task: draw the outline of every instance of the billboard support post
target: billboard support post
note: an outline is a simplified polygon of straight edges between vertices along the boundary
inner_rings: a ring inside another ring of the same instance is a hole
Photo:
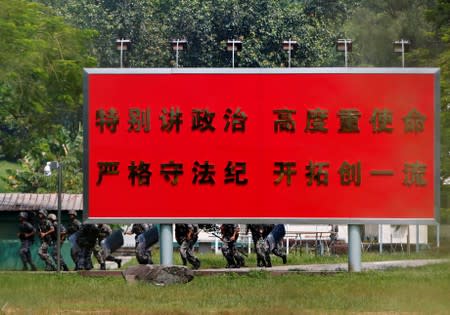
[[[353,224],[349,224],[348,227],[348,272],[361,272],[361,234],[360,225]]]
[[[160,227],[160,264],[168,266],[173,265],[173,237],[172,224],[161,224]]]

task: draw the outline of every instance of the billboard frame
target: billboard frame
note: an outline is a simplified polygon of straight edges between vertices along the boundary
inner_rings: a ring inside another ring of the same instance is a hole
[[[440,68],[284,68],[241,68],[237,69],[225,68],[131,68],[125,69],[121,68],[85,68],[83,75],[83,91],[84,97],[83,120],[83,131],[84,137],[83,150],[83,182],[84,186],[83,193],[83,220],[88,223],[160,223],[164,224],[177,223],[256,223],[323,224],[435,224],[439,222],[440,210],[440,83]],[[119,218],[115,217],[90,217],[88,205],[89,191],[88,181],[89,169],[88,162],[89,134],[88,115],[89,75],[97,74],[129,74],[133,75],[164,74],[264,74],[386,74],[428,74],[433,75],[434,81],[434,137],[433,141],[434,153],[434,167],[433,171],[434,187],[434,218],[408,218],[404,219],[394,218],[279,218],[270,217],[252,218],[228,218],[219,217],[215,218],[179,217],[175,218],[167,217],[148,218],[136,217]]]

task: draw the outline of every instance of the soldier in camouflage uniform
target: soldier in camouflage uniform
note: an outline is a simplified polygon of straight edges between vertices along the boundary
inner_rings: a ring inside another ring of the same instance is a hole
[[[95,245],[93,249],[93,254],[96,259],[100,265],[100,270],[104,270],[106,269],[105,260],[103,256],[102,251],[101,242],[109,236],[112,232],[112,230],[109,225],[105,224],[98,224],[97,226],[98,230],[98,233]]]
[[[221,229],[222,238],[221,239],[223,243],[222,247],[222,251],[223,255],[227,261],[227,264],[226,268],[239,268],[245,265],[245,261],[236,248],[235,244],[239,236],[239,232],[240,230],[239,225],[235,224],[222,224],[220,229]]]
[[[257,267],[266,267],[267,263],[265,253],[265,240],[268,235],[272,229],[274,225],[270,224],[248,224],[246,227],[246,235],[250,230],[252,238],[254,244],[254,248],[257,258]]]
[[[72,210],[71,209],[68,213],[70,221],[70,222],[67,228],[67,233],[68,239],[71,244],[71,257],[76,266],[77,257],[80,249],[76,241],[76,240],[78,236],[78,232],[82,226],[81,222],[77,219],[77,215],[76,211]]]
[[[200,260],[194,256],[193,252],[193,248],[198,239],[198,235],[199,231],[198,225],[194,224],[175,224],[175,236],[177,243],[180,245],[179,249],[180,255],[184,266],[186,266],[188,261],[193,267],[193,269],[198,269],[200,266]]]
[[[47,218],[47,212],[44,208],[38,211],[39,221],[38,226],[39,236],[41,241],[41,245],[39,249],[38,253],[40,257],[44,262],[46,266],[45,269],[47,271],[52,271],[57,270],[51,259],[48,253],[49,248],[52,244],[52,240],[51,235],[55,230],[53,225]]]
[[[94,247],[93,253],[97,260],[100,265],[100,269],[102,270],[106,270],[106,266],[105,262],[108,261],[113,261],[117,263],[118,268],[122,268],[121,267],[122,260],[117,258],[116,258],[109,253],[104,252],[103,248],[102,247],[102,243],[107,237],[111,235],[112,231],[111,227],[109,225],[105,224],[98,224],[97,228],[98,228],[99,233],[98,231],[97,241]]]
[[[58,228],[57,218],[55,214],[49,214],[48,217],[54,228],[54,232],[50,234],[52,239],[51,246],[52,250],[51,251],[53,260],[56,266],[57,264],[58,259],[57,234],[57,226]],[[61,268],[65,271],[69,271],[69,270],[63,258],[61,251],[61,249],[66,238],[66,228],[61,223],[60,228],[60,246],[59,250],[60,254],[60,264]]]
[[[25,212],[20,212],[19,217],[19,229],[18,236],[21,242],[21,245],[19,253],[23,264],[23,269],[21,269],[25,271],[29,269],[27,264],[29,264],[32,271],[36,271],[37,269],[32,260],[30,249],[31,246],[34,242],[34,237],[36,230],[31,223],[28,222],[28,214]]]

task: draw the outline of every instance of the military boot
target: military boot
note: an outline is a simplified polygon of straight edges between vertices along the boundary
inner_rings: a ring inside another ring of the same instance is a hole
[[[285,264],[287,263],[287,256],[286,255],[282,255],[282,257],[281,257],[284,265]]]
[[[258,256],[257,257],[257,267],[264,267],[265,265],[265,264],[262,258]]]
[[[266,267],[272,267],[270,255],[266,255],[265,259],[266,261]]]
[[[100,270],[106,270],[106,264],[105,263],[101,263],[100,266]]]
[[[22,270],[23,271],[28,271],[28,268],[26,264],[24,264]]]
[[[237,263],[236,266],[237,268],[244,267],[245,265],[245,259],[243,257],[239,256],[237,257],[235,258],[237,259],[235,259]]]
[[[34,263],[30,263],[31,269],[33,271],[37,271],[37,268],[35,264]]]
[[[117,264],[119,270],[121,268],[122,260],[123,259],[116,258],[114,260]]]
[[[193,269],[196,270],[200,268],[201,263],[199,259],[196,259],[193,264]]]
[[[226,268],[236,268],[236,265],[234,260],[232,256],[230,257],[231,256],[226,256],[227,264]]]

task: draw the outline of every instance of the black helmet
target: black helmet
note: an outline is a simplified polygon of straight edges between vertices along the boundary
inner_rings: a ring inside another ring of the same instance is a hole
[[[19,218],[29,219],[28,218],[28,213],[26,212],[20,212],[19,214]]]

